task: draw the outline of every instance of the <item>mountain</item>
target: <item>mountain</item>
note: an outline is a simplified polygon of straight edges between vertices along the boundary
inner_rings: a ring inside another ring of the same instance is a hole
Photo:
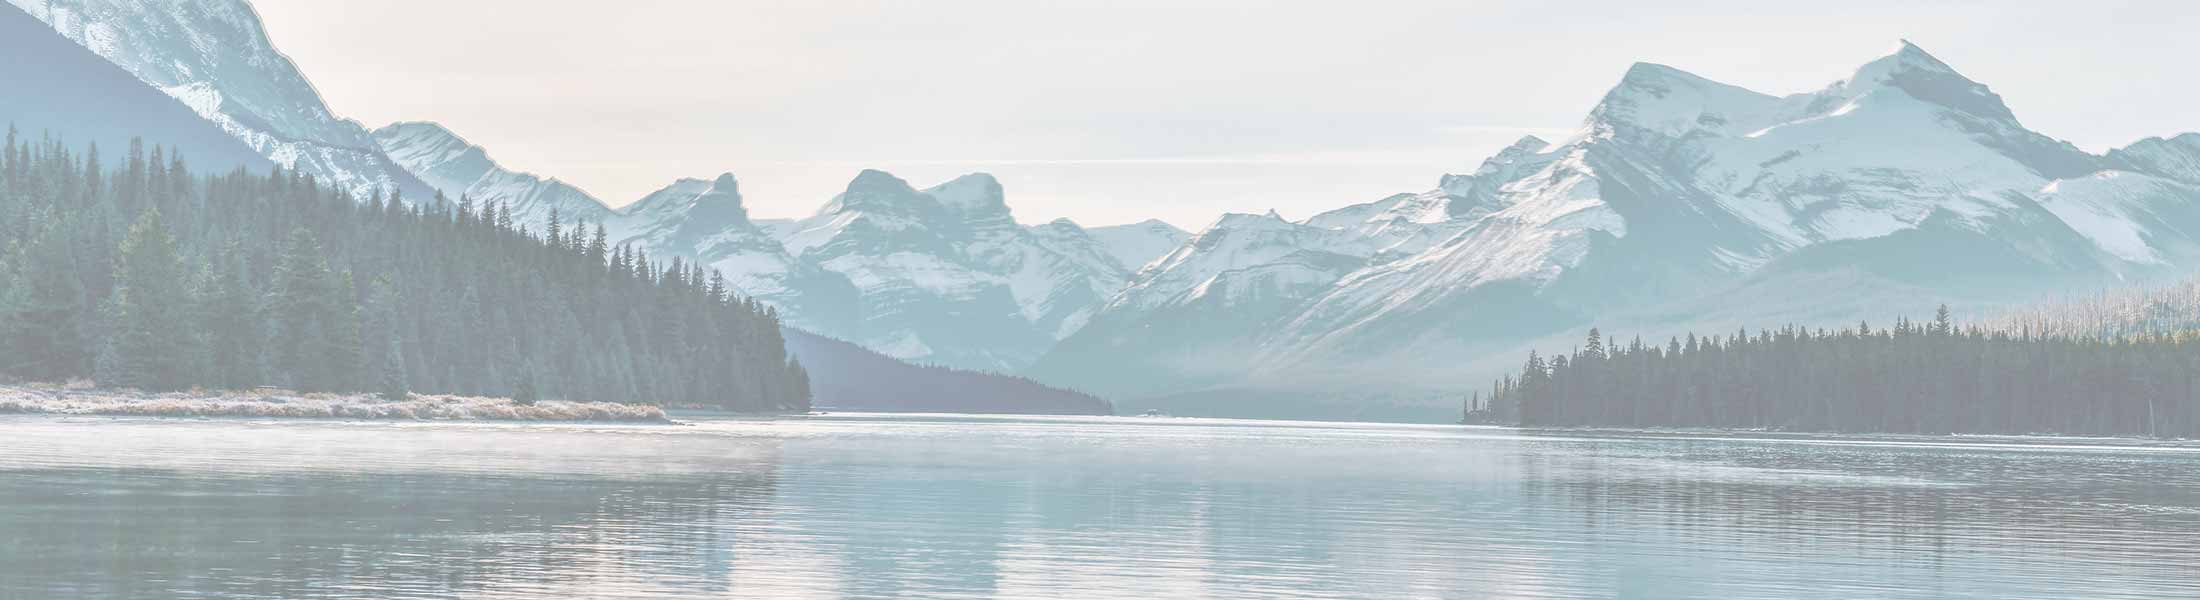
[[[398,190],[409,198],[429,198],[434,189],[387,158],[360,124],[334,116],[308,81],[289,59],[273,48],[255,11],[243,0],[179,0],[159,2],[132,0],[7,0],[57,32],[172,97],[267,158],[363,198],[375,189]]]
[[[1027,229],[1013,221],[1001,185],[991,175],[971,174],[923,191],[883,171],[865,170],[814,216],[775,228],[786,250],[804,263],[845,277],[856,289],[855,313],[835,327],[821,331],[905,360],[985,371],[1012,371],[1029,364],[1057,340],[1082,327],[1091,314],[1128,276],[1107,250],[1073,223],[1059,222]]]
[[[852,317],[857,292],[846,278],[797,259],[771,234],[750,220],[735,176],[727,172],[711,180],[681,179],[624,208],[610,223],[617,243],[639,248],[660,259],[680,258],[700,263],[725,275],[734,289],[774,306],[791,325],[835,332]]]
[[[72,137],[63,141],[73,148],[88,147],[87,141],[102,146],[109,161],[123,156],[133,138],[179,150],[191,167],[206,172],[224,172],[240,167],[264,172],[272,163],[167,95],[159,93],[87,49],[49,29],[42,22],[13,7],[0,8],[0,53],[16,57],[36,57],[0,62],[0,81],[7,81],[13,91],[0,95],[0,126],[15,126],[28,139],[36,139],[42,130]]]
[[[1165,222],[1157,220],[1145,220],[1137,223],[1089,228],[1085,232],[1096,242],[1128,272],[1135,273],[1148,263],[1172,251],[1190,238],[1191,234]]]
[[[785,330],[787,350],[807,367],[814,383],[812,405],[822,410],[913,412],[1108,415],[1114,413],[1108,401],[1086,394],[1049,387],[1025,379],[942,367],[912,365],[847,342],[789,328]]]
[[[484,148],[470,143],[441,125],[430,122],[401,122],[375,130],[370,134],[377,146],[394,162],[455,202],[463,195],[475,199],[477,203],[497,203],[511,209],[515,223],[528,225],[531,230],[540,231],[554,211],[567,225],[581,219],[591,223],[603,223],[615,216],[614,211],[586,192],[552,178],[506,170],[490,158]]]
[[[2023,127],[1999,96],[1908,42],[1818,91],[1782,96],[1761,94],[1647,62],[1631,67],[1567,141],[1524,139],[1465,175],[1445,175],[1437,190],[1341,209],[1303,222],[1227,217],[1139,275],[1127,291],[1029,372],[1043,381],[1114,394],[1120,404],[1191,394],[1254,396],[1264,389],[1321,390],[1360,401],[1373,389],[1429,403],[1432,419],[1495,372],[1485,356],[1514,360],[1528,347],[1571,338],[1592,325],[1655,333],[1708,323],[1850,323],[1901,305],[1989,306],[2023,301],[2053,291],[2162,277],[2200,266],[2199,136],[2150,139],[2099,157]],[[1260,412],[1258,401],[1237,403],[1236,410]]]

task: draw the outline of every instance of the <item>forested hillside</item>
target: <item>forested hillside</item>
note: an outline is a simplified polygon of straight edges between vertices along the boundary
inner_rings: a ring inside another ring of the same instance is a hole
[[[158,390],[190,388],[231,389],[270,385],[313,391],[417,392],[719,406],[736,410],[802,410],[809,405],[808,375],[786,353],[775,312],[731,293],[723,278],[677,260],[661,264],[637,252],[609,246],[602,225],[554,222],[539,233],[513,226],[508,208],[437,198],[419,202],[377,196],[360,201],[291,171],[193,176],[185,158],[134,144],[124,152],[93,146],[77,152],[60,140],[20,136],[11,126],[0,161],[0,375],[29,380],[92,379],[102,385]]]
[[[1520,376],[1499,381],[1484,406],[1489,420],[1535,426],[1765,428],[1797,431],[2034,434],[2200,437],[2200,336],[2192,333],[2097,337],[1956,327],[1944,307],[1934,321],[1922,324],[1899,319],[1893,327],[1876,329],[1864,323],[1837,332],[1796,327],[1670,340],[1662,346],[1640,342],[1607,345],[1595,329],[1578,350],[1549,358],[1531,353]]]

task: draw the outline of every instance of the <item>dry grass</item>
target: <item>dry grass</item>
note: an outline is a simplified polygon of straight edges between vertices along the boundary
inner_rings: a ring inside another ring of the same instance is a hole
[[[668,420],[660,407],[602,402],[543,401],[533,405],[519,405],[509,399],[416,394],[401,402],[391,402],[371,394],[305,394],[273,389],[221,392],[198,391],[154,394],[133,390],[95,389],[74,383],[59,385],[0,385],[0,413],[190,417],[234,417],[323,419],[664,422]]]

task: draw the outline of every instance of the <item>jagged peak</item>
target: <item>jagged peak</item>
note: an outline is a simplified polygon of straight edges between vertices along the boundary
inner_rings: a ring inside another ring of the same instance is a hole
[[[1062,235],[1081,236],[1086,235],[1086,230],[1072,219],[1065,217],[1055,219],[1034,228],[1039,229]]]
[[[1550,143],[1536,136],[1528,135],[1484,160],[1474,173],[1478,175],[1485,175],[1503,170],[1508,166],[1519,162],[1526,156],[1542,152],[1550,147]],[[1449,180],[1451,176],[1447,175],[1445,179]]]
[[[1004,188],[993,175],[981,172],[963,175],[943,184],[928,189],[923,192],[937,199],[942,205],[958,214],[968,217],[977,216],[994,217],[1008,214]]]
[[[1883,87],[1898,89],[1914,98],[1961,112],[1992,119],[2014,122],[2015,118],[2002,99],[1985,85],[1967,78],[1946,63],[1905,38],[1894,51],[1859,67],[1850,78],[1834,84],[1830,89],[1836,96],[1857,97]]]
[[[884,171],[873,169],[863,169],[848,185],[842,195],[870,194],[913,195],[917,192],[907,181]]]
[[[690,209],[690,219],[704,224],[717,225],[748,225],[748,216],[743,197],[740,192],[737,178],[729,171],[714,178],[708,188],[692,198]]]
[[[1530,134],[1520,138],[1507,147],[1503,152],[1539,152],[1549,147],[1551,143],[1540,137]]]
[[[1953,73],[1954,69],[1947,64],[1907,39],[1900,39],[1896,50],[1885,56],[1881,61],[1891,61],[1906,68],[1942,71]]]
[[[2164,146],[2188,146],[2200,148],[2200,133],[2188,132],[2167,137],[2159,136],[2151,136],[2137,140],[2121,148],[2114,149],[2110,151],[2129,151],[2142,148]]]
[[[1885,83],[1900,75],[1915,73],[1928,73],[1961,76],[1955,69],[1908,40],[1903,39],[1895,50],[1858,67],[1849,78],[1841,83],[1848,85],[1867,85]]]
[[[1000,184],[994,175],[984,172],[972,172],[957,177],[937,187],[958,186],[966,185],[971,186],[991,186],[998,187]]]
[[[479,152],[486,158],[486,151],[440,123],[432,121],[398,121],[370,131],[369,135],[383,151],[430,155],[454,155],[468,151]]]
[[[875,169],[863,169],[847,186],[844,190],[819,210],[819,214],[834,214],[855,210],[883,210],[891,212],[905,212],[910,209],[912,204],[931,204],[929,210],[938,211],[937,200],[918,191],[905,180],[888,172]]]
[[[1680,136],[1699,129],[1736,135],[1760,118],[1779,99],[1761,93],[1707,79],[1679,69],[1657,63],[1639,62],[1633,64],[1615,87],[1608,91],[1588,116],[1587,125],[1592,132],[1610,133],[1620,129],[1645,131],[1667,136]]]
[[[1612,95],[1630,91],[1645,92],[1660,95],[1670,92],[1672,86],[1695,88],[1709,87],[1736,90],[1754,95],[1762,94],[1706,78],[1672,66],[1649,62],[1635,62],[1628,68],[1614,88],[1607,93],[1607,100]]]
[[[686,212],[701,202],[703,197],[711,195],[731,196],[734,206],[739,206],[742,200],[738,188],[738,182],[729,171],[709,180],[690,177],[680,178],[620,210],[623,214],[633,215],[655,213],[663,211]]]
[[[1253,227],[1264,227],[1289,226],[1294,225],[1279,215],[1273,208],[1262,214],[1244,213],[1226,213],[1222,215],[1205,230],[1211,231],[1221,229],[1229,229]]]
[[[724,172],[717,176],[711,183],[711,187],[712,191],[735,194],[738,197],[738,181],[734,174],[730,172]]]

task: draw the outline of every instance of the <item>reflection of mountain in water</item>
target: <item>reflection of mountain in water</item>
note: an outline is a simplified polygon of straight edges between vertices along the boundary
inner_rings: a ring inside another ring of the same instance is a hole
[[[2200,456],[2186,447],[2120,446],[2076,440],[2023,444],[1958,439],[1789,437],[1770,439],[1179,419],[839,416],[783,419],[702,419],[689,426],[258,423],[0,417],[0,598],[149,597],[594,598],[623,596],[785,598],[1877,598],[1926,600],[1950,597],[2184,598],[2200,559]]]
[[[0,479],[0,527],[10,539],[0,546],[0,597],[237,597],[304,598],[340,591],[365,597],[435,597],[517,593],[527,596],[597,597],[615,591],[663,595],[677,590],[724,589],[751,529],[727,524],[758,518],[772,498],[777,478],[772,460],[760,460],[731,473],[661,477],[504,477],[449,473],[289,474],[210,477],[163,470],[69,470],[18,472]],[[115,491],[87,496],[83,489]]]

